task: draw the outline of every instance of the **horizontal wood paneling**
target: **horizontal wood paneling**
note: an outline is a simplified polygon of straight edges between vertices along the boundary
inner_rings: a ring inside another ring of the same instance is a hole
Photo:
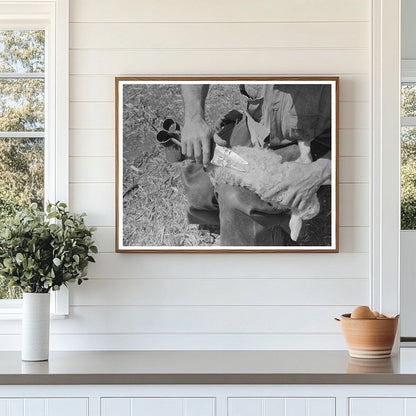
[[[70,104],[70,127],[78,129],[110,129],[114,128],[115,112],[115,107],[113,103],[109,102],[77,102]],[[340,123],[340,128],[350,128],[363,129],[369,127],[369,108],[368,103],[362,102],[341,102],[339,111]]]
[[[234,254],[201,254],[183,255],[175,253],[133,254],[116,253],[108,254],[96,254],[97,264],[90,264],[89,275],[95,277],[112,279],[116,278],[161,278],[180,279],[187,278],[191,279],[230,278],[291,278],[295,279],[322,278],[368,278],[369,268],[368,253],[343,253],[330,255],[322,253],[299,254],[295,253]]]
[[[110,129],[114,128],[115,122],[115,113],[114,104],[108,102],[90,103],[86,103],[70,103],[70,128],[85,129]]]
[[[114,102],[115,96],[115,75],[74,75],[70,77],[70,101],[87,101],[100,102],[107,101]],[[368,77],[365,75],[346,74],[341,76],[339,84],[341,101],[363,101],[368,102],[369,98],[369,88]],[[326,74],[329,76],[338,76],[338,74]]]
[[[257,22],[280,21],[292,22],[311,21],[367,21],[369,17],[369,5],[361,0],[315,0],[311,1],[301,0],[281,1],[277,4],[275,0],[264,0],[259,4],[248,1],[233,0],[229,1],[225,5],[223,1],[217,0],[206,2],[201,1],[194,3],[195,7],[190,7],[188,0],[180,0],[173,2],[164,2],[162,7],[159,2],[120,0],[116,3],[111,0],[70,0],[70,22],[77,22],[216,22]]]
[[[251,333],[243,334],[181,334],[153,334],[138,334],[134,333],[124,334],[80,334],[75,332],[71,334],[51,334],[50,341],[51,350],[75,351],[86,350],[92,351],[103,350],[206,350],[214,349],[227,350],[245,349],[250,350],[314,350],[318,349],[339,350],[346,350],[345,341],[341,333],[320,333],[316,334],[302,333],[255,334]],[[4,335],[0,334],[0,351],[19,350],[21,346],[21,334]]]
[[[340,227],[339,231],[340,233],[340,252],[347,253],[368,253],[370,249],[370,231],[369,227]]]
[[[369,250],[369,227],[340,227],[340,251],[343,253],[367,253]],[[114,253],[115,249],[115,228],[110,226],[108,227],[98,227],[94,235],[94,237],[100,253]]]
[[[110,226],[108,227],[97,227],[94,233],[94,240],[96,243],[97,248],[98,246],[99,253],[115,253],[115,226]]]
[[[100,102],[107,101],[114,102],[115,98],[115,76],[111,75],[74,75],[70,77],[70,101],[87,101]]]
[[[351,311],[356,305],[313,306],[202,306],[191,306],[70,306],[70,319],[56,320],[51,320],[51,334],[172,334],[179,333],[183,335],[189,334],[273,334],[284,333],[288,334],[305,333],[311,334],[315,333],[336,334],[340,333],[340,325],[333,318]],[[21,323],[14,321],[1,321],[0,334],[21,334]]]
[[[173,279],[168,278],[160,279],[124,279],[120,278],[116,287],[110,279],[98,279],[92,278],[81,287],[74,287],[71,294],[71,305],[76,306],[86,305],[91,306],[120,305],[120,299],[127,306],[190,306],[194,305],[203,306],[224,306],[253,305],[257,306],[308,305],[314,306],[325,305],[346,305],[365,304],[368,296],[368,279],[276,279],[238,279],[215,278],[214,276],[210,279]],[[314,296],[309,295],[314,291]]]
[[[281,75],[308,75],[345,74],[355,73],[366,74],[368,69],[368,51],[364,49],[310,49],[306,48],[290,49],[261,49],[197,50],[79,50],[70,51],[70,74],[99,75],[156,75],[160,74],[171,75],[201,74],[260,75],[276,74]]]
[[[90,306],[119,305],[133,306],[156,305],[166,306],[171,305],[208,305],[212,306],[225,305],[288,305],[353,305],[357,303],[365,304],[368,296],[368,279],[314,279],[310,278],[302,279],[237,279],[216,278],[215,274],[209,279],[172,279],[168,277],[161,279],[119,279],[118,284],[114,285],[112,280],[92,278],[81,287],[73,287],[71,298],[71,305],[78,306],[86,305]],[[315,296],[309,296],[313,292]]]
[[[87,184],[79,183],[77,184],[70,184],[69,188],[70,208],[75,212],[86,212],[88,215],[86,219],[86,223],[91,225],[112,226],[115,224],[115,191],[114,184],[102,183]]]
[[[112,129],[76,130],[70,130],[70,156],[75,157],[79,156],[86,157],[115,157],[115,133],[114,128]]]
[[[98,226],[95,237],[100,250],[90,268],[90,281],[72,290],[70,319],[52,322],[51,347],[58,349],[265,349],[346,348],[339,326],[332,318],[351,311],[355,305],[369,302],[371,145],[370,134],[370,1],[354,0],[299,0],[287,1],[265,0],[261,4],[239,0],[200,2],[193,8],[184,0],[161,5],[157,2],[121,0],[70,0],[70,101],[70,209],[88,212],[87,223]],[[223,74],[234,75],[317,75],[340,76],[340,133],[339,137],[340,199],[340,254],[137,254],[114,254],[115,217],[114,160],[114,76],[155,75]],[[0,326],[0,350],[4,334],[18,349],[20,324]]]
[[[70,182],[76,182],[81,183],[85,182],[92,183],[104,183],[108,182],[113,183],[115,182],[115,161],[114,157],[70,157]]]
[[[342,129],[352,128],[357,129],[364,129],[369,128],[369,107],[368,103],[362,102],[340,102],[339,107],[339,127]]]
[[[74,23],[69,26],[72,33],[70,47],[74,49],[181,49],[187,48],[202,49],[258,48],[293,47],[328,48],[332,47],[343,48],[368,48],[367,22],[361,22],[287,23],[237,23],[233,24],[223,23],[156,23],[151,25],[140,23]]]
[[[84,102],[80,103],[70,103],[70,128],[85,129],[110,129],[114,128],[115,122],[115,108],[114,104],[109,102],[87,103]]]
[[[339,162],[339,177],[340,183],[368,183],[369,179],[369,159],[366,157],[340,157]]]
[[[52,322],[51,333],[141,333],[145,332],[154,333],[172,333],[179,332],[183,334],[192,333],[254,333],[305,332],[312,333],[316,332],[335,333],[339,331],[339,325],[332,318],[351,310],[352,306],[328,306],[324,307],[294,306],[263,306],[257,307],[249,306],[245,307],[241,306],[207,307],[203,306],[181,307],[155,307],[149,306],[137,307],[95,307],[71,307],[72,319],[61,321],[57,326]]]
[[[341,184],[339,187],[339,226],[369,226],[370,224],[369,213],[370,189],[368,184]]]
[[[339,132],[339,152],[340,156],[360,156],[362,157],[370,155],[370,133],[368,129],[341,129]]]

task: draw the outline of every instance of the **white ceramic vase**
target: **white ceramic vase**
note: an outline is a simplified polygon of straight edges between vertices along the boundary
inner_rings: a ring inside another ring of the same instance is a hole
[[[22,333],[22,361],[44,361],[48,360],[49,354],[49,339],[50,317],[50,293],[23,293],[23,310]]]

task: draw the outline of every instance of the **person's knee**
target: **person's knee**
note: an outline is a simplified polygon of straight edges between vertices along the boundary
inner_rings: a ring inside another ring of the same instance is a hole
[[[236,186],[226,185],[219,185],[217,190],[219,203],[220,203],[221,210],[225,210],[229,211],[240,210],[244,207],[242,193],[243,195],[244,189]]]
[[[275,214],[276,210],[268,203],[260,199],[258,195],[247,189],[242,187],[223,184],[217,187],[218,197],[220,205],[220,209],[236,210],[250,216],[260,213],[269,214]]]
[[[202,165],[190,164],[182,171],[182,181],[189,206],[198,209],[206,209],[206,210],[215,208],[214,205],[214,189],[207,173],[203,170]]]

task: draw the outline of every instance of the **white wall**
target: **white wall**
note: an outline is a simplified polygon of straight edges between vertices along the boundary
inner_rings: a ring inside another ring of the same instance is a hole
[[[52,347],[59,349],[169,349],[206,348],[210,349],[247,348],[263,349],[344,348],[344,342],[333,317],[352,310],[355,305],[369,304],[370,270],[369,238],[370,232],[370,150],[369,114],[371,17],[369,0],[267,0],[260,2],[232,0],[157,2],[141,0],[70,0],[70,202],[72,210],[88,212],[89,223],[98,227],[97,238],[100,251],[96,265],[90,269],[90,280],[71,292],[69,319],[52,323]],[[114,249],[115,200],[114,177],[114,76],[154,74],[180,75],[184,74],[315,75],[340,76],[340,254],[115,254]]]
[[[401,0],[402,4],[402,60],[412,60],[416,59],[416,27],[415,23],[416,11],[416,2],[413,0]]]

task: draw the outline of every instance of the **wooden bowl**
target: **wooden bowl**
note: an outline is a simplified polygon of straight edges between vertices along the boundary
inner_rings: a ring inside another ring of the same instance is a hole
[[[348,347],[350,356],[356,358],[366,358],[370,359],[379,358],[387,358],[391,356],[391,352],[394,342],[398,326],[399,315],[384,318],[374,319],[352,319],[350,314],[343,314],[340,319],[342,331]]]
[[[381,360],[357,358],[350,357],[348,363],[346,372],[350,374],[365,374],[388,373],[392,373],[395,371],[394,366],[392,359],[379,359]]]

